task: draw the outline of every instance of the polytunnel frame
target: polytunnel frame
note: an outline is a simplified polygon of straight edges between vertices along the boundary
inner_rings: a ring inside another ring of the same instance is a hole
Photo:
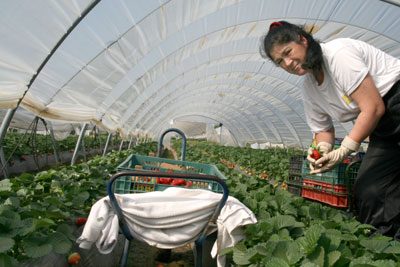
[[[178,97],[179,98],[185,98],[185,100],[188,100],[189,106],[192,110],[195,105],[191,104],[191,100],[194,100],[194,102],[199,103],[199,99],[203,102],[209,104],[206,102],[209,98],[203,97],[208,94],[213,94],[217,93],[213,91],[212,92],[208,91],[204,92],[201,90],[207,90],[207,87],[202,87],[199,91],[195,93],[191,92],[185,92]],[[158,112],[164,114],[176,114],[174,113],[170,113],[171,110],[181,110],[188,105],[181,105],[178,103],[174,103],[166,107],[169,103],[165,103],[164,107],[160,105],[157,110],[154,110],[153,113]],[[232,108],[228,105],[211,105],[213,111],[215,111],[217,106],[219,111],[227,110],[227,107],[240,114],[244,121],[246,120],[248,114],[244,113],[243,108],[239,111],[237,107]],[[272,127],[271,131],[272,131],[276,139],[283,142],[279,132],[270,120],[265,121],[260,118],[258,121],[268,124]],[[259,132],[267,139],[266,133],[260,128],[258,124],[252,121],[253,125],[258,128]],[[153,121],[149,127],[151,129],[153,129],[153,125],[160,121],[164,119],[165,115],[164,117],[159,117]],[[152,121],[151,114],[147,119],[146,117],[143,124],[146,124],[148,120]],[[213,117],[213,119],[220,121],[226,125],[228,125],[227,121],[222,121],[217,118]],[[253,114],[251,115],[259,118],[259,116],[253,113],[253,110],[246,109]],[[235,95],[239,95],[247,97],[244,93],[240,94],[236,93]],[[244,124],[243,129],[248,129],[247,124]],[[167,110],[166,113],[160,111],[165,108]],[[177,98],[174,98],[169,101],[174,102]],[[256,98],[252,96],[252,99],[258,102]],[[235,101],[233,102],[239,104],[239,101]],[[198,112],[203,109],[199,109],[195,111]],[[205,108],[206,110],[210,110],[209,108]],[[256,139],[251,135],[253,139]],[[234,97],[228,97],[231,98],[236,98]],[[228,93],[234,94],[230,92]],[[246,102],[246,106],[248,105]]]
[[[193,123],[193,121],[187,121],[186,118],[189,117],[197,117],[204,118],[204,121],[202,118],[200,121],[196,121],[198,122],[206,124],[217,125],[222,128],[223,124],[222,122],[217,121],[212,118],[208,116],[203,115],[199,115],[196,113],[192,114],[187,114],[180,116],[175,117],[170,120],[174,123],[177,122],[188,122]],[[240,145],[236,138],[231,132],[228,128],[225,127],[228,132],[237,146],[241,146]],[[170,127],[172,124],[173,123],[170,123]],[[155,136],[152,137],[155,138]],[[222,135],[222,130],[221,133]]]
[[[393,3],[393,1],[384,1],[387,2]],[[159,8],[155,9],[152,11],[153,12]],[[334,11],[335,11],[335,9],[331,10]],[[168,3],[167,1],[166,3]],[[236,8],[235,6],[234,8]],[[150,12],[149,14],[151,14]],[[165,3],[164,2],[164,4],[165,4]],[[217,12],[216,11],[216,13],[217,13]]]
[[[220,89],[219,92],[225,94],[224,98],[225,97],[234,99],[237,95],[250,99],[254,102],[260,106],[267,107],[270,111],[272,113],[279,117],[297,141],[300,146],[302,147],[299,137],[296,131],[292,125],[285,117],[281,112],[274,109],[272,104],[268,103],[267,101],[261,100],[255,96],[247,95],[242,92],[232,92],[227,89]],[[258,112],[251,115],[258,118],[257,122],[252,120],[252,124],[258,129],[260,134],[264,136],[265,140],[268,140],[265,131],[259,127],[259,122],[265,124],[270,126],[266,128],[272,127],[271,131],[274,134],[277,141],[281,141],[284,145],[285,142],[282,137],[279,130],[275,127],[274,122],[272,122],[267,118],[261,119]],[[195,98],[199,96],[204,96],[208,93],[207,91],[203,92],[199,90],[199,92],[195,94],[188,92],[186,93],[191,95],[188,99]],[[175,109],[181,105],[177,103],[166,108],[166,113],[163,112],[163,114],[169,113],[171,109]],[[188,96],[186,94],[182,94],[179,98],[183,98]],[[208,90],[207,86],[200,89]],[[259,109],[255,109],[252,111],[262,111]],[[216,92],[209,92],[210,95]],[[230,97],[230,94],[235,95]],[[246,104],[247,107],[250,104]],[[158,120],[154,120],[155,123]],[[172,100],[176,100],[176,98]]]
[[[135,112],[134,109],[141,110],[139,104],[142,105],[154,95],[160,92],[160,88],[161,89],[165,88],[165,84],[169,87],[172,87],[171,80],[175,80],[182,77],[183,73],[179,73],[169,81],[165,83],[162,87],[151,89],[150,93],[147,93],[147,99],[142,99],[145,97],[139,97],[137,101],[128,109],[124,115],[121,120],[121,124],[123,124],[127,121],[126,117],[135,115],[137,115],[131,112]],[[285,104],[288,108],[294,111],[303,121],[305,120],[301,117],[301,113],[299,109],[293,107],[289,104],[290,100],[298,103],[298,100],[293,97],[289,95],[285,95],[286,100],[281,98],[270,87],[268,92],[272,94],[275,99],[280,102]],[[299,145],[302,146],[298,135],[291,122],[287,120],[280,115],[280,111],[276,115],[283,119],[284,123],[292,134],[297,140]],[[203,77],[199,74],[191,80],[184,79],[185,87],[192,82],[199,80]],[[170,90],[166,89],[166,93],[160,97],[161,99],[170,93],[173,94],[178,94],[177,91],[178,89],[171,88]],[[265,86],[257,86],[253,87],[247,86],[250,88],[258,88],[260,93],[265,94],[264,90]],[[207,71],[206,75],[211,76],[221,74],[221,72],[215,72],[217,73]],[[144,105],[149,110],[156,105],[153,98],[151,102],[151,107],[148,105]],[[139,115],[139,120],[137,116],[135,120],[131,125],[131,128],[134,128],[137,123],[141,118]],[[279,77],[270,76],[284,83],[289,83],[288,81],[280,79]],[[245,82],[247,83],[249,79],[242,79],[241,86],[234,86],[237,87],[242,87]],[[233,66],[234,72],[241,73],[245,76],[245,72],[236,70],[238,69]],[[261,64],[261,66],[257,69],[261,69],[265,62],[256,62],[253,64]],[[276,113],[273,108],[274,104],[269,104],[272,105],[269,109],[274,113]],[[262,75],[265,73],[259,72],[254,72],[251,74],[258,74]],[[178,84],[176,87],[180,88],[184,87]],[[240,66],[239,62],[234,62],[233,65],[237,64]],[[291,84],[292,87],[297,88],[294,84]],[[193,72],[198,74],[194,68]],[[262,83],[261,81],[253,81],[255,82]],[[146,113],[144,110],[140,113]],[[268,101],[264,101],[268,105]],[[152,83],[157,85],[157,82]],[[185,76],[191,76],[186,74],[185,74]],[[239,79],[240,76],[235,79]],[[177,82],[181,82],[180,80]],[[278,140],[281,138],[277,138]],[[244,94],[241,95],[245,96]],[[275,134],[276,137],[276,131]]]
[[[157,47],[156,47],[150,51],[147,55],[153,53],[155,53],[166,54],[162,52],[161,45]],[[183,28],[179,33],[179,31],[169,36],[170,38],[176,34],[180,33],[183,34],[189,30],[187,28]],[[200,39],[201,37],[205,38],[206,35],[208,35],[208,33],[204,35],[198,36],[198,38],[192,38],[191,42],[195,42],[196,41]],[[217,11],[211,14],[207,15],[208,16],[214,16],[216,13],[221,12],[227,12],[225,11],[217,10]],[[195,22],[201,24],[202,19],[203,20],[206,20],[206,17],[203,17],[198,20]],[[164,43],[168,42],[169,39],[167,38],[163,40],[162,40],[161,44]],[[235,6],[229,6],[228,8],[236,9],[239,7]],[[132,27],[132,28],[139,25],[141,21],[140,20],[137,24]],[[115,87],[114,86],[112,93],[111,91],[110,95],[114,93],[115,91],[114,92]],[[156,12],[157,9],[156,9],[151,12],[151,13]],[[127,90],[131,87],[129,86],[124,90]],[[188,43],[184,43],[184,46],[186,46],[189,42]],[[109,107],[113,104],[111,102],[108,107]],[[336,10],[333,7],[332,12]],[[240,24],[237,24],[233,27],[235,27]],[[246,21],[246,23],[249,23],[249,21]],[[176,48],[174,52],[178,50]],[[140,58],[143,59],[144,57]],[[122,94],[121,92],[120,97]],[[132,70],[133,69],[129,70],[132,71]],[[119,85],[115,86],[118,87],[118,86]],[[159,50],[161,51],[156,51]]]
[[[85,10],[82,12],[81,16],[77,18],[71,26],[59,40],[51,50],[47,56],[40,65],[28,83],[27,88],[24,92],[22,96],[18,101],[16,107],[8,110],[6,115],[0,127],[0,147],[1,147],[5,137],[7,128],[8,128],[11,121],[17,109],[21,103],[24,97],[44,67],[64,41],[69,35],[90,12],[101,0],[93,0],[93,2],[87,6]]]
[[[93,2],[86,7],[82,13],[72,24],[67,30],[64,34],[57,42],[39,66],[36,71],[30,79],[26,89],[23,93],[21,97],[18,101],[15,108],[8,109],[6,114],[1,124],[0,129],[0,160],[3,166],[2,168],[4,177],[7,178],[8,176],[6,168],[6,165],[4,153],[2,145],[6,135],[7,131],[12,119],[25,96],[40,73],[47,63],[69,35],[90,12],[101,0],[93,0]],[[55,146],[54,147],[56,157],[57,162],[59,159],[58,153]],[[51,139],[55,141],[54,136],[52,131],[50,131]]]
[[[235,125],[229,123],[229,121],[228,116],[224,115],[226,114],[222,112],[219,117],[221,122],[222,123],[226,125],[230,125],[230,128],[234,129],[238,129],[238,127],[234,126]],[[215,112],[212,112],[214,113],[204,111],[200,112],[197,111],[196,113],[188,113],[186,114],[193,115],[200,115],[214,119]],[[240,128],[245,130],[243,131],[247,131],[249,136],[251,136],[251,134],[245,126],[240,122],[237,123],[243,126]],[[235,137],[237,135],[244,135],[242,132],[237,130],[237,131],[234,132]],[[182,115],[182,114],[178,112],[175,116],[175,113],[172,114],[172,117],[176,117]],[[192,107],[197,106],[190,103],[186,104],[189,105]],[[234,112],[238,112],[240,114],[237,110],[233,109],[232,111]],[[164,123],[165,124],[169,123],[165,120]],[[241,117],[245,117],[244,113]],[[147,119],[146,122],[148,121]]]

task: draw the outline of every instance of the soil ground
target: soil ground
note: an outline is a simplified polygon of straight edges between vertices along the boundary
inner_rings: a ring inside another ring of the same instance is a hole
[[[194,255],[190,244],[185,246],[176,248],[171,250],[169,255],[169,251],[152,247],[144,243],[140,242],[136,240],[132,240],[131,247],[128,259],[127,266],[138,267],[155,267],[159,266],[168,267],[194,267]]]

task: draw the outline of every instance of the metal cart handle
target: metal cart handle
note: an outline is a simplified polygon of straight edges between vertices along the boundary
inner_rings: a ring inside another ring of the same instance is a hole
[[[128,240],[132,240],[132,236],[129,230],[121,209],[118,204],[116,200],[113,188],[114,183],[116,179],[122,176],[143,176],[150,177],[148,176],[161,177],[175,178],[188,179],[192,179],[217,182],[222,187],[223,191],[223,195],[215,211],[210,219],[208,224],[201,234],[200,238],[205,235],[211,222],[215,222],[227,200],[229,192],[227,187],[224,181],[216,176],[200,174],[190,173],[179,173],[157,172],[147,171],[131,170],[129,171],[125,171],[119,172],[113,175],[110,179],[107,185],[107,192],[111,203],[119,219],[119,224],[123,233]]]
[[[172,128],[165,130],[160,137],[158,145],[158,150],[157,157],[161,157],[162,148],[162,144],[164,136],[168,133],[173,131],[176,132],[182,136],[183,141],[181,153],[181,160],[183,161],[185,160],[186,142],[186,138],[183,132],[180,130],[176,128]]]

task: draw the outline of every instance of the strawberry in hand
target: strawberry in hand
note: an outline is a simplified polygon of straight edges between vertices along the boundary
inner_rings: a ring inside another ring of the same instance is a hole
[[[319,151],[317,150],[313,150],[312,153],[311,157],[316,160],[317,160],[322,157],[321,156],[321,155]]]

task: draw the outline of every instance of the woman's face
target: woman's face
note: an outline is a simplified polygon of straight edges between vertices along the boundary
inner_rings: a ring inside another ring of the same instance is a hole
[[[305,62],[308,43],[306,38],[302,37],[301,41],[298,43],[293,41],[289,43],[283,44],[278,44],[274,45],[272,49],[270,54],[274,62],[286,71],[292,74],[298,75],[300,76],[305,74],[311,71],[306,70],[301,67],[304,62]]]

